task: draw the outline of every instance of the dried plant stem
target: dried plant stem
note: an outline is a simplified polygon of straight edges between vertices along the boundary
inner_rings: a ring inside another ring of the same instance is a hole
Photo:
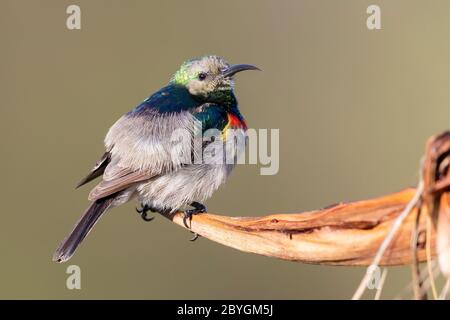
[[[380,281],[378,285],[374,300],[379,300],[381,296],[382,290],[384,286],[385,281],[387,276],[388,270],[387,268],[384,268],[382,275],[380,279]]]
[[[366,266],[370,265],[378,249],[396,220],[414,196],[416,189],[407,189],[400,192],[377,198],[349,203],[343,203],[317,210],[308,212],[287,214],[276,214],[260,217],[232,217],[205,213],[194,215],[186,228],[184,216],[182,212],[164,215],[168,219],[177,224],[208,239],[238,250],[298,262],[316,264],[355,266]],[[412,260],[411,251],[411,235],[417,211],[415,209],[405,220],[391,245],[381,259],[379,265],[386,266],[410,264]],[[418,257],[421,262],[426,262],[425,247],[418,246]],[[425,219],[421,219],[421,224],[425,230]]]
[[[426,296],[421,296],[420,293],[421,285],[419,265],[417,254],[417,248],[419,232],[420,220],[422,210],[420,205],[418,203],[417,216],[416,214],[415,224],[412,233],[411,240],[412,258],[413,260],[411,265],[412,279],[412,285],[414,296],[416,300],[426,299]]]
[[[421,178],[420,181],[413,197],[402,212],[396,219],[392,225],[390,230],[378,250],[373,260],[355,293],[352,298],[352,300],[359,300],[364,292],[368,284],[371,280],[375,271],[378,267],[383,256],[386,250],[391,243],[395,235],[400,228],[402,224],[405,219],[420,200],[423,190],[423,182]]]
[[[429,277],[432,291],[433,299],[438,299],[438,296],[435,282],[432,269],[431,262],[432,259],[431,254],[431,247],[432,225],[431,218],[428,214],[427,216],[427,220],[426,229],[427,234],[426,237],[426,245],[427,265],[428,275]]]
[[[439,297],[440,300],[445,300],[450,288],[450,279],[447,279],[447,280]]]
[[[427,277],[423,284],[422,288],[421,289],[421,294],[426,294],[430,288],[431,286],[431,281],[437,278],[440,274],[440,269],[438,264],[437,263],[433,266],[432,273],[433,277]],[[428,271],[427,269],[427,273],[428,275]]]
[[[426,293],[427,292],[430,285],[430,281],[429,274],[427,268],[427,266],[425,266],[421,269],[420,274],[420,280],[422,283],[421,289],[421,293],[422,295]],[[411,282],[393,299],[398,300],[403,299],[412,289],[412,282]],[[430,264],[431,264],[432,268],[432,273],[435,277],[439,272],[439,267],[436,261],[432,260]]]

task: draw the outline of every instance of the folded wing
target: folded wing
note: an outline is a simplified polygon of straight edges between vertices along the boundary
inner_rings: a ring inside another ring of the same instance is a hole
[[[89,200],[94,201],[124,190],[137,183],[148,180],[158,175],[176,170],[185,163],[179,153],[191,155],[192,138],[196,121],[192,114],[188,111],[164,113],[149,110],[144,112],[124,114],[111,128],[105,139],[105,145],[108,150],[91,171],[78,185],[82,185],[103,174],[102,181],[89,193]],[[185,135],[185,139],[178,142],[176,152],[174,152],[174,132],[181,132]]]

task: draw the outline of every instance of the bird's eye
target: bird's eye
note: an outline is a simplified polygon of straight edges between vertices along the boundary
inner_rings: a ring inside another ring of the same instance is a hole
[[[202,72],[198,74],[198,79],[202,81],[206,79],[207,75],[206,73]]]

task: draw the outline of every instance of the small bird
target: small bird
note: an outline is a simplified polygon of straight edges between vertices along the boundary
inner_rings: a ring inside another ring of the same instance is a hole
[[[91,203],[71,232],[61,243],[54,254],[53,261],[64,262],[71,258],[78,246],[87,235],[104,212],[111,208],[125,203],[136,197],[142,208],[137,210],[143,219],[149,221],[153,219],[147,216],[148,211],[159,213],[170,214],[189,208],[183,212],[188,220],[194,214],[205,212],[206,208],[202,203],[212,195],[226,179],[236,163],[220,161],[216,163],[196,162],[189,162],[181,155],[188,155],[191,160],[194,156],[192,149],[192,142],[198,135],[198,123],[202,134],[211,129],[217,129],[221,134],[217,137],[201,142],[201,151],[215,144],[224,144],[227,139],[226,129],[236,129],[245,135],[247,126],[239,110],[237,101],[233,91],[234,83],[233,77],[236,73],[246,70],[259,70],[256,66],[245,64],[230,65],[221,57],[212,55],[193,59],[184,62],[165,87],[153,94],[132,110],[122,116],[109,130],[105,139],[106,151],[86,177],[79,182],[77,188],[101,176],[101,181],[93,188],[88,197]],[[191,140],[181,140],[177,147],[178,152],[174,152],[173,133],[180,129],[189,133]],[[233,151],[236,157],[242,151],[242,147]]]

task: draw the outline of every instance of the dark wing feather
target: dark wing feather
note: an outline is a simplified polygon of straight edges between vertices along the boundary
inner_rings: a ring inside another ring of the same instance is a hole
[[[150,179],[155,175],[153,173],[146,171],[128,171],[128,173],[123,172],[122,176],[115,178],[111,180],[102,180],[90,193],[88,198],[91,202],[108,196],[120,191],[124,190],[134,184],[138,182],[144,181]]]
[[[81,180],[76,186],[76,188],[78,188],[87,183],[102,175],[110,162],[111,161],[109,152],[105,152],[103,156],[98,160],[93,168],[86,177]]]

